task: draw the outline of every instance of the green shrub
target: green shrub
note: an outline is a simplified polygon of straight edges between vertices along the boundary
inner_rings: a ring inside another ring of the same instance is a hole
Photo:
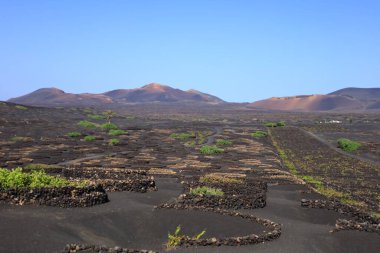
[[[117,129],[111,129],[108,134],[112,136],[115,136],[127,134],[127,132],[123,130]]]
[[[24,187],[28,188],[43,187],[53,187],[74,186],[81,187],[85,186],[85,182],[71,182],[63,178],[56,177],[48,175],[43,171],[33,171],[30,173],[26,173],[22,171],[22,168],[17,168],[12,170],[2,169],[0,168],[0,189],[19,188]]]
[[[118,129],[117,125],[116,125],[112,123],[105,123],[101,125],[101,128],[105,130],[114,130]]]
[[[186,140],[190,138],[195,138],[195,133],[174,133],[170,134],[170,137],[175,139]]]
[[[268,134],[266,132],[262,131],[257,131],[253,133],[252,132],[251,136],[258,139],[261,138],[266,137]]]
[[[86,141],[90,141],[88,142],[93,141],[96,139],[95,137],[91,135],[88,135],[84,137],[85,142]]]
[[[79,132],[70,132],[66,134],[68,135],[67,136],[74,138],[76,137],[80,137],[81,135],[81,133]]]
[[[179,245],[182,240],[188,240],[192,239],[195,240],[199,240],[206,232],[206,230],[205,229],[198,234],[192,237],[185,235],[180,235],[181,227],[179,224],[176,228],[175,232],[172,235],[169,231],[168,236],[168,240],[166,244],[166,249],[169,250],[174,248]]]
[[[211,146],[205,145],[200,148],[200,151],[202,154],[209,155],[220,153],[221,153],[225,150],[219,148],[216,146]]]
[[[284,121],[281,121],[277,122],[269,122],[265,123],[265,126],[268,127],[282,127],[286,125]]]
[[[97,124],[94,123],[89,121],[83,120],[81,121],[77,124],[83,127],[93,129],[97,127]]]
[[[95,114],[90,114],[86,116],[89,118],[95,120],[101,120],[107,118],[103,115]]]
[[[227,146],[232,145],[232,141],[224,139],[219,139],[216,141],[216,145],[221,146]]]
[[[198,188],[191,189],[189,193],[193,195],[197,195],[214,196],[223,196],[224,194],[224,192],[220,189],[204,186],[200,186],[202,187],[196,187]]]
[[[105,110],[107,111],[103,112],[104,117],[107,119],[108,123],[111,123],[111,117],[112,119],[115,115],[116,117],[116,113],[111,110]]]
[[[266,125],[264,126],[269,127],[277,127],[277,123],[273,122],[268,122],[264,124]]]
[[[117,145],[120,143],[120,140],[116,139],[111,139],[108,141],[108,145],[112,146]]]
[[[343,138],[339,138],[337,142],[338,143],[338,147],[345,151],[352,152],[352,151],[356,151],[361,145],[360,143],[347,139]]]
[[[28,108],[24,106],[21,105],[17,105],[14,107],[20,110],[28,110]]]

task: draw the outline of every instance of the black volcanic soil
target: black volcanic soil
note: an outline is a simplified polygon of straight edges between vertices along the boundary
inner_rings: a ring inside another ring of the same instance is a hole
[[[263,217],[267,217],[272,220],[281,223],[283,227],[283,231],[281,237],[275,241],[251,246],[242,246],[235,248],[227,247],[223,246],[215,248],[204,248],[200,247],[196,248],[180,249],[174,252],[226,253],[231,252],[247,253],[251,252],[266,253],[276,252],[287,253],[293,252],[298,253],[310,252],[317,253],[330,253],[347,252],[351,253],[372,252],[377,252],[380,245],[379,235],[374,233],[366,233],[355,231],[343,231],[336,233],[329,233],[334,227],[335,221],[339,214],[327,210],[317,209],[304,209],[299,207],[299,199],[310,195],[300,193],[305,187],[297,185],[288,185],[286,186],[269,186],[267,205],[265,209],[258,209],[248,212]],[[317,196],[308,196],[311,197],[319,197]]]
[[[91,244],[163,251],[162,244],[166,241],[168,231],[173,232],[178,224],[182,225],[184,233],[193,235],[206,228],[205,238],[216,237],[239,237],[254,233],[259,234],[270,232],[268,228],[253,222],[236,217],[225,216],[212,211],[164,209],[157,209],[153,207],[175,201],[182,194],[188,191],[187,185],[191,185],[205,175],[215,175],[243,180],[230,195],[242,194],[242,198],[249,196],[255,189],[266,189],[261,194],[266,200],[266,205],[261,208],[233,210],[243,214],[249,214],[281,224],[281,236],[273,241],[248,246],[194,247],[176,249],[180,252],[376,252],[380,246],[379,234],[355,231],[343,231],[331,233],[337,219],[352,217],[328,210],[303,208],[299,203],[302,198],[321,199],[322,195],[307,193],[311,190],[285,168],[270,138],[254,139],[250,134],[257,130],[268,131],[262,124],[268,121],[286,120],[288,124],[297,126],[312,132],[308,127],[315,127],[314,122],[326,116],[322,114],[270,113],[232,108],[215,107],[175,108],[164,105],[155,107],[144,105],[125,108],[113,108],[118,114],[111,121],[129,133],[117,137],[109,136],[108,132],[100,129],[88,129],[78,126],[78,121],[87,120],[102,124],[106,120],[91,120],[87,114],[100,114],[105,108],[36,108],[18,109],[12,104],[0,104],[0,167],[9,168],[40,163],[57,166],[46,172],[74,179],[85,177],[94,180],[119,180],[117,170],[129,170],[147,173],[142,178],[155,180],[158,191],[126,192],[107,192],[110,203],[84,208],[61,208],[31,205],[17,206],[0,202],[0,252],[60,252],[69,243]],[[292,127],[273,130],[280,142],[291,150],[301,151],[296,157],[300,163],[304,161],[302,152],[313,152],[310,144],[325,148],[329,158],[338,159],[355,164],[362,164],[353,158],[336,152],[311,135],[304,143],[286,132]],[[377,180],[376,173],[369,178],[362,176],[363,184],[356,183],[353,177],[339,177],[339,186],[355,187],[354,195],[370,187],[371,192],[359,196],[359,200],[376,198],[379,193],[373,183]],[[225,152],[215,155],[204,155],[199,152],[202,145],[214,145],[218,139],[232,140],[232,145],[222,147]],[[171,138],[170,133],[194,133],[192,138],[183,140]],[[66,168],[80,172],[99,174],[99,178],[91,178],[79,173],[64,174]],[[378,115],[351,115],[354,119],[375,121]],[[325,175],[312,165],[303,171],[317,176]],[[65,134],[76,130],[83,135],[79,138],[70,138]],[[83,140],[84,135],[93,134],[97,139],[89,143]],[[109,138],[119,138],[120,145],[108,146]],[[330,118],[345,119],[347,115],[329,114]],[[228,189],[232,186],[214,185],[223,189]],[[127,180],[136,177],[127,175],[122,178]],[[368,172],[378,169],[374,164]],[[247,182],[257,184],[250,188]],[[228,202],[229,195],[222,200]],[[268,185],[268,190],[260,185]],[[379,125],[374,125],[375,132]]]
[[[0,223],[1,223],[0,232],[2,236],[2,243],[0,243],[0,252],[59,252],[66,243],[75,243],[109,245],[117,245],[124,247],[139,249],[149,249],[162,250],[162,246],[167,239],[167,232],[174,232],[177,225],[181,225],[184,233],[194,235],[206,229],[207,237],[225,237],[236,236],[253,233],[261,233],[265,228],[258,224],[251,223],[239,218],[219,215],[211,212],[189,211],[182,211],[170,209],[154,209],[154,205],[177,196],[181,190],[180,184],[174,179],[161,179],[158,184],[161,190],[157,192],[143,194],[122,192],[109,194],[110,203],[90,208],[65,209],[45,207],[27,206],[13,206],[6,204],[1,204]]]

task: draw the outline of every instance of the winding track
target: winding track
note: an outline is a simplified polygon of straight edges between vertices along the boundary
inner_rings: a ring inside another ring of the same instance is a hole
[[[223,129],[222,127],[218,126],[219,127],[215,127],[214,130],[213,134],[209,136],[208,135],[207,141],[205,145],[212,145],[216,142],[215,141],[216,136],[221,134]]]

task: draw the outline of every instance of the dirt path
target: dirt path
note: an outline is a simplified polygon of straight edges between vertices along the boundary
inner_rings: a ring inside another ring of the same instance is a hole
[[[209,136],[208,135],[207,141],[205,145],[211,145],[215,144],[215,140],[216,136],[221,134],[223,130],[223,128],[221,127],[215,127],[214,130],[213,134]]]

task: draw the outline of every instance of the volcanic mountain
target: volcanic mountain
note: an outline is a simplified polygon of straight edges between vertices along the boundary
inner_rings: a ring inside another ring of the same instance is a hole
[[[338,95],[351,97],[356,99],[365,101],[372,100],[379,101],[380,99],[380,88],[360,88],[348,87],[350,88],[346,88],[335,91],[329,94],[334,95]]]
[[[122,89],[110,91],[103,94],[112,98],[117,101],[122,102],[138,103],[155,102],[197,102],[220,103],[224,101],[214,96],[197,91],[193,90],[185,91],[179,89],[175,89],[169,86],[159,84],[155,83],[151,83],[140,88],[134,89]]]
[[[193,90],[185,91],[168,86],[155,83],[151,83],[140,88],[132,89],[122,89],[114,90],[100,94],[89,94],[91,93],[77,94],[68,93],[56,88],[43,88],[23,96],[7,100],[9,102],[27,105],[46,106],[98,106],[110,104],[141,103],[150,103],[154,102],[171,103],[175,102],[180,103],[223,103],[224,101],[214,96]]]
[[[78,94],[66,93],[60,89],[54,88],[41,88],[31,93],[15,98],[9,99],[8,102],[27,105],[44,106],[61,106],[76,105],[91,106],[99,104],[108,104],[113,102],[111,98],[101,94],[91,94],[87,93],[83,94]]]
[[[250,108],[270,110],[301,111],[305,112],[322,111],[339,111],[344,112],[365,111],[369,110],[380,109],[380,88],[345,88],[326,95],[307,95],[284,97],[274,97],[267,99],[254,102],[249,105]]]

